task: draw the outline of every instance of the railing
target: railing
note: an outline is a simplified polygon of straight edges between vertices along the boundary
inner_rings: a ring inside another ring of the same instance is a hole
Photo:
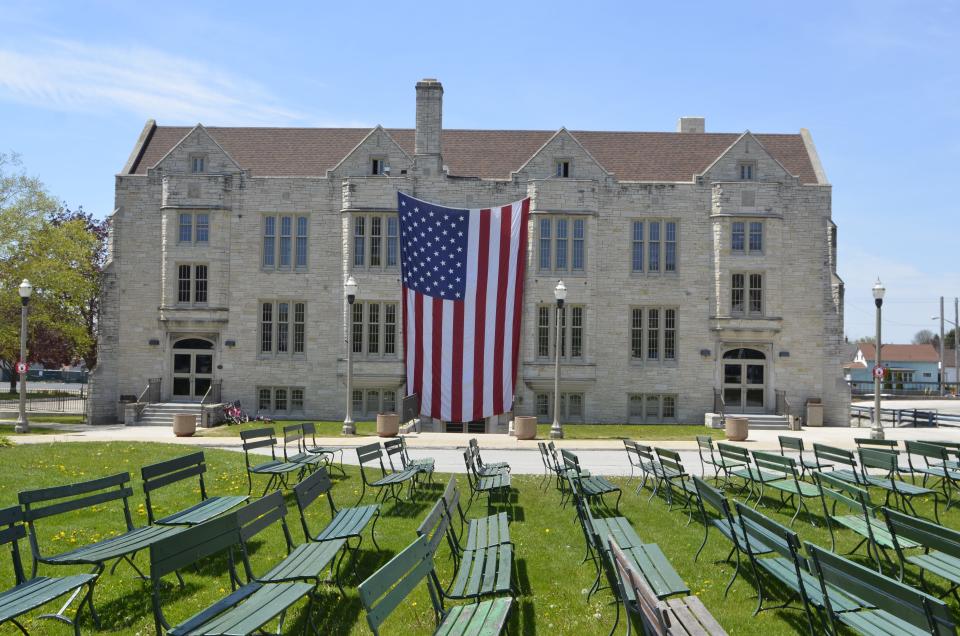
[[[205,404],[215,404],[220,403],[221,397],[222,379],[215,382],[212,382],[200,402],[201,406]]]
[[[162,378],[150,378],[145,388],[138,397],[135,405],[136,413],[136,419],[139,420],[147,404],[160,401]]]
[[[791,405],[786,395],[786,390],[778,390],[775,392],[776,400],[776,414],[785,416],[789,419],[791,415]]]
[[[908,426],[917,427],[937,427],[941,426],[960,427],[960,414],[942,413],[935,410],[925,409],[889,409],[881,408],[879,412],[881,427],[886,422],[895,427],[904,427]],[[873,422],[874,408],[869,406],[851,406],[851,418],[857,420],[857,425],[861,426],[861,420],[867,420],[868,424]]]
[[[718,414],[723,418],[725,414],[725,401],[722,394],[721,390],[714,388],[714,406],[713,411]]]
[[[26,411],[43,412],[53,412],[67,414],[84,414],[86,411],[87,387],[55,389],[29,390],[29,385],[25,405]],[[2,393],[0,397],[0,410],[16,410],[18,406],[19,395],[15,393]]]
[[[881,395],[889,396],[936,397],[940,395],[940,383],[935,381],[921,381],[901,382],[885,380],[881,384]],[[849,381],[852,395],[872,395],[874,391],[874,380],[865,381]],[[958,395],[958,383],[945,383],[943,385],[943,392],[945,396],[952,395]]]

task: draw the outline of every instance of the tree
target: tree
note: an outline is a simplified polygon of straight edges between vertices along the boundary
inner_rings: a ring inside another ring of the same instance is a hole
[[[922,329],[915,334],[912,340],[912,344],[933,344],[938,343],[938,336],[928,329]]]
[[[876,339],[875,336],[862,336],[854,340],[854,344],[875,344]]]
[[[955,336],[956,329],[952,329],[944,335],[944,344],[945,348],[950,349],[955,349],[955,342],[956,334]]]

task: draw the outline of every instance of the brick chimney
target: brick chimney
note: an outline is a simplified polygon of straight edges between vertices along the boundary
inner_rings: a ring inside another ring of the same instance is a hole
[[[415,144],[415,159],[417,167],[424,175],[438,174],[442,171],[441,142],[442,120],[442,106],[443,86],[437,79],[427,78],[416,83],[416,121]]]
[[[705,133],[705,117],[682,117],[678,119],[677,128],[677,133]]]

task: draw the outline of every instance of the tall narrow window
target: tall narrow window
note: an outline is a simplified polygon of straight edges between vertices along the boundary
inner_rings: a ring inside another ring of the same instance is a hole
[[[663,360],[676,360],[676,309],[664,309],[664,316]]]
[[[277,353],[287,353],[289,350],[289,304],[285,302],[281,302],[277,304]]]
[[[750,228],[749,239],[749,248],[751,252],[760,252],[763,248],[763,222],[751,222],[749,228]]]
[[[387,218],[387,244],[386,267],[397,267],[398,263],[398,219],[395,215]]]
[[[659,421],[660,415],[659,408],[660,404],[660,400],[658,395],[647,395],[645,401],[645,412],[644,416],[646,421],[651,422]]]
[[[352,345],[353,353],[363,353],[363,303],[355,302],[352,306]]]
[[[204,213],[205,214],[197,214],[195,218],[195,239],[197,243],[207,243],[209,240],[209,215]]]
[[[294,303],[294,338],[293,353],[298,354],[304,353],[305,349],[305,303]]]
[[[632,226],[632,271],[637,272],[642,272],[644,268],[644,260],[643,256],[644,252],[644,223],[641,221],[633,221]]]
[[[551,260],[551,247],[552,243],[551,236],[551,219],[541,219],[540,224],[540,257],[539,262],[541,270],[547,271],[551,270],[552,261]]]
[[[261,352],[266,353],[272,352],[273,348],[273,303],[269,302],[263,302],[261,310]]]
[[[382,228],[381,225],[382,217],[376,216],[370,217],[370,267],[381,267]]]
[[[385,159],[381,158],[371,158],[371,175],[381,175],[385,174],[385,170],[386,164]]]
[[[191,163],[191,173],[203,173],[205,170],[205,157],[201,155],[195,155],[190,157]]]
[[[283,388],[276,388],[274,392],[274,411],[287,411],[287,389]]]
[[[293,388],[290,392],[290,400],[291,410],[296,411],[303,411],[304,389],[300,388]]]
[[[292,217],[283,215],[280,219],[279,267],[284,268],[289,268],[291,264],[292,228]]]
[[[733,222],[731,225],[731,250],[737,252],[743,252],[745,249],[745,222]]]
[[[567,269],[567,253],[568,231],[568,224],[566,219],[556,219],[556,242],[555,265],[555,270],[563,271]]]
[[[379,354],[379,348],[380,314],[380,305],[377,303],[368,303],[367,312],[368,310],[368,327],[367,340],[368,342],[367,353],[372,354]]]
[[[194,303],[207,303],[208,293],[208,269],[207,265],[195,265],[194,292]]]
[[[643,316],[644,310],[639,308],[633,308],[631,314],[631,357],[635,359],[643,359]]]
[[[648,272],[660,272],[660,222],[648,222],[649,241],[648,254],[649,252]]]
[[[561,178],[569,178],[571,175],[571,162],[568,160],[558,160],[555,165],[556,167],[555,176]]]
[[[538,307],[537,328],[537,356],[543,358],[550,357],[551,353],[550,330],[550,316],[552,307],[548,305]]]
[[[383,412],[388,413],[396,412],[396,392],[393,390],[384,390],[382,394],[382,406]]]
[[[352,398],[353,413],[359,415],[364,414],[364,391],[361,389],[353,389],[351,398]]]
[[[745,285],[745,278],[744,274],[732,274],[731,297],[731,312],[735,314],[743,314],[745,307],[744,303]]]
[[[275,251],[276,229],[276,217],[264,217],[263,255],[263,267],[273,267],[275,264]]]
[[[749,310],[751,314],[763,314],[763,299],[762,274],[750,274],[749,279]]]
[[[664,272],[675,272],[677,265],[676,261],[677,249],[677,238],[676,233],[677,224],[674,222],[665,222],[664,259]]]
[[[676,396],[670,395],[664,395],[662,398],[662,419],[666,420],[676,418]]]
[[[738,164],[739,178],[741,180],[755,180],[755,162],[751,161],[743,161]]]
[[[396,353],[396,338],[397,322],[396,317],[397,309],[397,305],[393,303],[388,303],[384,305],[384,354],[391,355]]]
[[[643,419],[643,395],[639,394],[630,394],[628,397],[628,416],[632,419]]]
[[[583,307],[577,306],[571,307],[571,358],[580,358],[583,354]]]
[[[272,391],[268,388],[261,388],[258,392],[258,411],[270,411],[272,408]]]
[[[305,268],[307,265],[307,241],[308,217],[297,217],[296,259],[296,268]]]
[[[574,219],[573,224],[572,264],[572,270],[581,272],[584,268],[585,240],[585,221],[582,219]]]
[[[193,214],[184,213],[179,215],[179,242],[184,243],[188,243],[192,242]]]
[[[647,360],[656,360],[660,358],[659,339],[659,310],[652,308],[648,310],[647,319]]]
[[[357,216],[354,220],[354,265],[360,267],[365,266],[365,217],[361,216]]]
[[[191,300],[191,265],[178,265],[178,303],[189,303]]]

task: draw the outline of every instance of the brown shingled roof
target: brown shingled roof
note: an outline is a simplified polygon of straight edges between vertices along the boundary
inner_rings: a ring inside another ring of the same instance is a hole
[[[888,344],[884,343],[881,348],[881,362],[939,362],[939,352],[932,344]],[[865,359],[869,362],[875,359],[875,349],[873,344],[865,343],[859,345],[859,349],[863,354]]]
[[[702,172],[740,136],[734,133],[686,133],[570,131],[600,164],[622,181],[690,181],[694,175]],[[241,166],[259,176],[322,176],[348,154],[371,130],[356,128],[228,128],[210,127],[206,130]],[[444,130],[442,140],[444,162],[452,175],[502,179],[519,169],[556,131],[488,130]],[[755,137],[790,173],[800,177],[801,183],[818,183],[802,137],[797,134],[759,134]],[[144,174],[187,134],[192,128],[159,126],[154,130],[131,174]],[[406,152],[413,155],[414,129],[388,129],[389,133]]]

